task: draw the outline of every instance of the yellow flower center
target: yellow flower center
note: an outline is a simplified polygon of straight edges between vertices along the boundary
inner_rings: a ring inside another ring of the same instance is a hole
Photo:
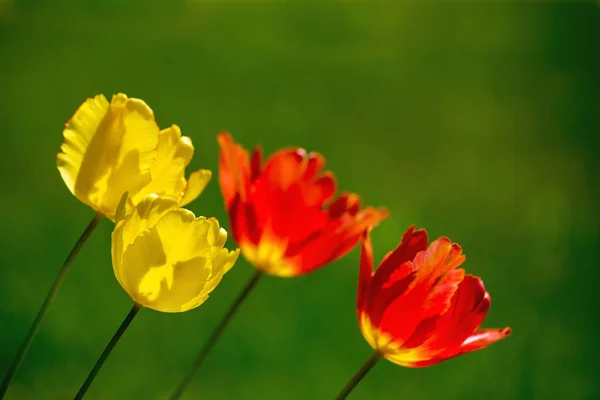
[[[283,277],[289,277],[297,275],[297,268],[285,258],[285,252],[288,244],[284,241],[271,238],[265,239],[264,237],[257,246],[251,243],[240,243],[241,250],[246,259],[257,268],[268,274]]]

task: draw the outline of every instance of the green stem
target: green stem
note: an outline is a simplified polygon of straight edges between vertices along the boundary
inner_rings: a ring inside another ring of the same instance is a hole
[[[194,375],[203,363],[218,340],[228,323],[263,275],[262,270],[256,270],[240,293],[234,301],[230,308],[217,327],[212,333],[207,342],[198,354],[193,364],[191,369],[170,398],[171,400],[175,400],[179,399],[191,381]]]
[[[383,357],[383,353],[379,351],[374,351],[370,357],[357,372],[340,392],[336,398],[336,400],[342,400],[346,398],[364,377]]]
[[[141,308],[139,304],[135,303],[119,327],[108,344],[85,380],[74,399],[77,400],[83,399],[87,391],[104,363],[119,340]]]
[[[78,240],[65,261],[40,308],[36,317],[9,368],[0,388],[0,399],[3,399],[25,355],[43,320],[55,298],[69,270],[72,263],[84,244],[90,236],[99,222],[105,217],[101,214],[97,212]]]

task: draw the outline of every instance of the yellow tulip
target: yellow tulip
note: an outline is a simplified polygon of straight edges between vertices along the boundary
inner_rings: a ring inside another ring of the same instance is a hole
[[[63,132],[64,140],[57,158],[57,166],[66,185],[77,198],[113,221],[115,210],[123,193],[128,192],[131,197],[131,206],[135,206],[145,195],[153,193],[175,199],[182,207],[200,195],[212,177],[210,170],[200,170],[193,172],[187,181],[184,175],[185,168],[191,160],[194,150],[190,137],[182,137],[179,127],[175,125],[163,130],[159,129],[152,110],[144,101],[118,94],[113,96],[110,104],[102,94],[86,100],[66,124]]]
[[[123,200],[119,206],[116,217],[116,225],[112,235],[112,260],[115,276],[122,287],[138,305],[164,312],[180,312],[189,310],[202,304],[238,258],[239,250],[229,251],[224,247],[227,237],[227,233],[214,218],[197,217],[190,211],[179,207],[176,201],[170,198],[157,196],[152,194],[141,200],[134,211],[125,217]]]

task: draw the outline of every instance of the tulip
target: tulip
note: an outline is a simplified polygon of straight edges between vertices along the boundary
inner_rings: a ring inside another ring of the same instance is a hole
[[[221,148],[219,176],[222,192],[230,218],[232,234],[246,259],[257,268],[265,273],[282,277],[293,277],[311,272],[345,255],[356,245],[365,229],[375,227],[388,216],[387,210],[369,207],[361,209],[359,195],[347,192],[335,198],[336,185],[333,173],[324,170],[325,158],[317,153],[308,153],[302,148],[280,149],[263,164],[260,151],[256,149],[251,155],[242,147],[234,142],[229,134],[223,133],[217,137]]]
[[[196,358],[190,371],[171,396],[171,400],[179,399],[195,373],[199,369],[232,317],[264,274],[282,277],[293,277],[307,274],[336,260],[348,253],[357,244],[365,230],[376,226],[389,215],[386,209],[361,208],[359,196],[352,193],[345,193],[335,197],[336,185],[333,173],[324,170],[325,160],[322,155],[299,148],[291,148],[279,150],[263,163],[260,150],[256,149],[251,155],[227,133],[220,133],[217,138],[221,149],[220,156],[219,180],[231,226],[231,231],[244,256],[256,269]]]
[[[210,180],[212,171],[200,170],[193,172],[187,181],[184,176],[184,170],[191,160],[194,150],[191,140],[187,137],[182,137],[179,127],[175,125],[163,130],[159,129],[152,110],[144,101],[118,94],[109,102],[102,94],[86,100],[66,124],[63,132],[64,140],[57,158],[57,165],[64,182],[73,195],[99,213],[113,220],[116,208],[123,193],[128,192],[133,206],[146,195],[151,193],[174,198],[182,207],[200,195]]]
[[[109,103],[103,94],[86,100],[66,124],[63,131],[64,140],[57,158],[57,166],[64,181],[71,193],[94,210],[95,214],[67,257],[40,308],[0,387],[0,400],[4,397],[29,347],[58,292],[76,256],[97,225],[105,217],[114,221],[117,206],[122,195],[127,192],[132,196],[125,209],[130,210],[145,196],[152,193],[173,198],[182,206],[198,197],[211,179],[211,170],[194,171],[186,181],[183,172],[193,156],[194,149],[190,139],[181,135],[179,127],[175,125],[163,130],[159,129],[152,110],[143,100],[129,98],[123,94],[116,94]]]
[[[429,244],[426,230],[416,230],[412,227],[407,230],[397,248],[386,255],[377,269],[373,271],[372,247],[368,232],[363,237],[357,300],[357,310],[360,327],[365,339],[375,351],[372,356],[340,393],[338,399],[344,399],[371,368],[382,358],[402,366],[415,368],[430,366],[460,355],[484,348],[490,344],[509,336],[511,328],[480,329],[481,325],[490,307],[491,298],[479,277],[465,274],[463,268],[458,268],[465,260],[461,247],[444,236]]]
[[[170,313],[188,311],[202,304],[217,286],[226,272],[233,266],[239,254],[239,250],[229,251],[224,247],[227,237],[227,233],[214,218],[197,217],[190,211],[179,207],[174,199],[151,194],[142,199],[131,213],[126,213],[127,194],[123,196],[116,213],[116,226],[112,234],[112,260],[114,273],[119,283],[133,300],[133,306],[103,352],[74,399],[82,399],[112,350],[142,307]]]

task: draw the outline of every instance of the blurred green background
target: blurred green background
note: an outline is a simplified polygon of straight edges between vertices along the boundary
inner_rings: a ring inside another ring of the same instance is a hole
[[[248,148],[260,143],[267,154],[283,146],[301,146],[324,153],[342,189],[358,192],[367,204],[388,206],[393,216],[372,233],[376,259],[394,247],[409,224],[427,228],[433,238],[445,235],[464,246],[467,270],[482,277],[494,300],[485,327],[513,327],[513,336],[488,348],[427,369],[406,369],[382,361],[355,390],[351,399],[600,399],[598,372],[600,323],[597,307],[600,252],[598,248],[600,97],[600,7],[594,3],[491,2],[487,3],[324,2],[134,1],[0,1],[0,133],[2,137],[0,219],[0,377],[4,374],[67,253],[93,214],[69,193],[54,165],[64,123],[88,96],[120,92],[146,100],[163,128],[176,122],[197,146],[191,167],[217,169],[216,133],[225,129]],[[295,279],[265,278],[241,309],[184,398],[192,399],[331,399],[371,353],[357,326],[354,306],[359,252],[357,248],[345,258],[310,275]],[[71,399],[131,305],[113,275],[110,257],[111,222],[103,221],[78,258],[9,392],[8,399]],[[187,371],[194,356],[253,270],[242,259],[204,305],[186,314],[164,314],[144,309],[126,333],[89,390],[88,399],[164,399]],[[228,227],[217,180],[189,207],[198,214],[216,216]]]

